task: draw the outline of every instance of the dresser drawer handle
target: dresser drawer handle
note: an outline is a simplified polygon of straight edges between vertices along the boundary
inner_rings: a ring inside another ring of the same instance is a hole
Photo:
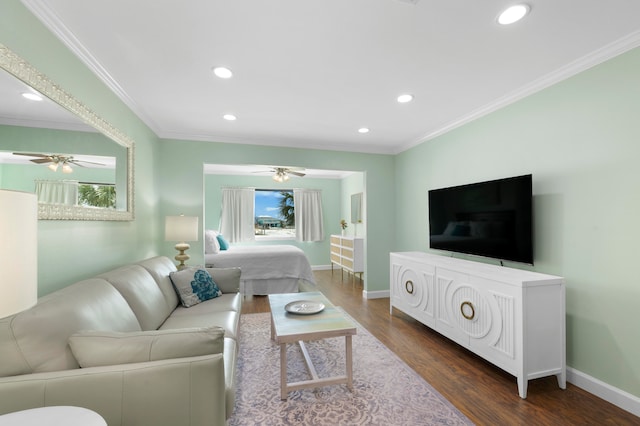
[[[411,280],[407,280],[405,283],[405,287],[406,291],[410,294],[413,294],[414,290],[414,285],[412,281]]]
[[[460,309],[461,313],[464,318],[468,320],[472,320],[475,316],[475,311],[474,307],[472,303],[468,301],[466,301],[461,303]]]

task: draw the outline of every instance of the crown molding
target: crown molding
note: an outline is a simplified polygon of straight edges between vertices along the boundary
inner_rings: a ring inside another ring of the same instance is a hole
[[[400,147],[394,154],[398,154],[422,143],[426,142],[509,105],[593,67],[640,46],[640,31],[636,31],[580,58],[560,68],[509,93],[471,112],[445,124],[411,142]]]
[[[158,135],[158,128],[156,124],[143,110],[118,82],[112,76],[102,65],[98,59],[81,43],[62,21],[50,6],[46,0],[21,0],[24,5],[75,55],[123,102],[144,122]]]
[[[487,104],[460,117],[435,128],[422,136],[394,149],[377,149],[363,151],[368,153],[397,154],[442,135],[542,90],[637,47],[640,46],[640,31],[636,31],[586,55]],[[157,135],[162,138],[173,137],[179,137],[196,140],[211,140],[210,135],[167,135],[161,129],[127,93],[91,53],[85,48],[48,5],[46,0],[21,0],[30,11],[50,30],[91,70]],[[257,140],[245,141],[234,140],[234,138],[214,137],[219,142],[241,143],[261,145],[271,145],[272,141],[261,138]],[[330,149],[341,150],[351,150],[341,144],[337,144]],[[405,3],[415,4],[419,0],[396,0]],[[327,149],[327,145],[323,144],[316,149]],[[281,143],[275,146],[288,146]]]

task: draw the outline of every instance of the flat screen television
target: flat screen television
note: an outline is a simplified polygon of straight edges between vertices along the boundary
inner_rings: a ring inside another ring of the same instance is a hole
[[[529,264],[533,264],[532,217],[532,174],[458,186],[429,190],[428,194],[429,206],[429,228],[430,248]]]

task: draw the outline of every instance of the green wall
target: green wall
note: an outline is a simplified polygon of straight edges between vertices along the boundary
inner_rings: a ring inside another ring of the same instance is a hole
[[[369,249],[367,253],[367,276],[365,287],[368,297],[375,296],[375,291],[387,292],[389,287],[389,259],[390,243],[394,238],[393,203],[391,203],[394,185],[393,156],[385,155],[269,147],[264,146],[171,140],[160,140],[160,166],[163,171],[158,180],[158,184],[162,191],[159,211],[161,216],[179,214],[204,216],[204,182],[203,167],[204,163],[219,164],[273,164],[320,169],[345,170],[366,172],[367,226],[377,232],[367,234],[367,242]],[[340,233],[339,222],[342,209],[338,202],[335,214],[326,210],[328,227],[326,233]],[[191,264],[203,263],[203,241],[191,244]],[[163,241],[162,254],[173,255],[173,243]],[[317,245],[319,256],[329,252],[328,246]]]
[[[40,296],[105,270],[154,255],[158,252],[158,216],[156,212],[159,201],[159,190],[155,183],[157,178],[155,143],[157,138],[101,81],[64,46],[17,0],[1,0],[0,5],[0,42],[29,62],[39,70],[135,141],[135,210],[136,220],[125,222],[38,221],[38,275]]]
[[[640,49],[636,49],[487,116],[400,154],[395,159],[397,207],[395,211],[398,250],[428,250],[427,189],[530,173],[533,173],[535,243],[534,254],[535,270],[562,276],[566,278],[567,342],[567,361],[569,366],[640,397],[640,336],[638,329],[637,309],[640,298],[640,285],[635,267],[640,232],[635,223],[640,215],[640,119]]]

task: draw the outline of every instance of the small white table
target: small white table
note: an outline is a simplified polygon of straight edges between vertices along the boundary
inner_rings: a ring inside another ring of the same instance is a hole
[[[36,408],[0,415],[0,426],[107,426],[106,421],[98,414],[86,408],[71,406],[49,406],[45,407]]]
[[[303,292],[299,293],[273,294],[268,295],[271,312],[271,337],[280,347],[280,365],[281,399],[286,400],[289,391],[338,384],[346,384],[349,390],[353,391],[352,348],[352,337],[357,331],[355,324],[347,318],[319,292]],[[304,342],[342,336],[345,337],[345,361],[346,375],[323,378],[319,377],[314,367]],[[300,345],[308,369],[313,379],[292,383],[287,383],[287,357],[286,344],[296,342]],[[286,312],[285,307],[288,303],[301,300],[306,300],[323,303],[326,309],[319,313],[311,315],[297,315]]]

